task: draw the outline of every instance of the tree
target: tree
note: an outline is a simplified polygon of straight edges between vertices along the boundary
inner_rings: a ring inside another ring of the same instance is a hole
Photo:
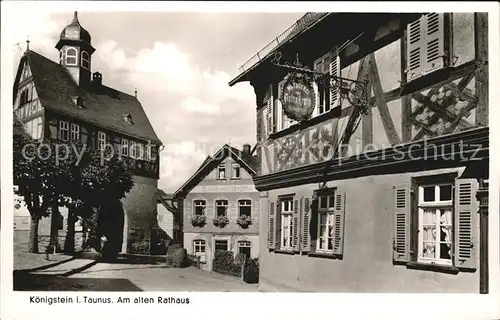
[[[68,142],[53,140],[40,141],[32,139],[22,128],[22,123],[15,118],[14,124],[13,147],[13,171],[15,191],[22,198],[30,213],[31,219],[29,252],[38,253],[38,226],[40,218],[49,216],[52,212],[55,219],[59,207],[64,206],[68,207],[67,232],[65,243],[65,251],[69,253],[74,251],[74,227],[77,217],[81,217],[92,230],[90,242],[91,247],[98,248],[98,242],[96,238],[99,210],[108,202],[114,200],[118,201],[130,191],[134,184],[132,174],[124,165],[119,156],[115,155],[112,149],[109,145],[103,153],[99,150],[91,149],[79,142]],[[51,229],[51,245],[58,244],[58,231],[52,218]]]
[[[73,153],[69,152],[64,153],[57,143],[50,141],[40,141],[32,139],[19,127],[19,123],[15,123],[14,127],[13,144],[13,175],[14,185],[17,186],[15,193],[21,197],[26,205],[31,217],[30,231],[29,252],[38,253],[38,226],[41,218],[49,216],[53,210],[55,204],[64,205],[66,198],[64,193],[70,185],[72,179],[70,170],[75,160]],[[51,237],[51,243],[55,245],[53,237]]]
[[[131,171],[126,168],[119,156],[110,153],[113,151],[108,147],[105,153],[98,150],[86,150],[78,166],[75,166],[71,176],[73,187],[66,192],[67,198],[67,205],[69,210],[68,221],[68,230],[65,245],[65,250],[68,254],[74,250],[74,227],[77,217],[81,217],[85,221],[84,225],[90,229],[89,239],[86,240],[91,248],[99,249],[99,232],[98,228],[101,210],[107,203],[120,200],[131,190],[134,184]]]

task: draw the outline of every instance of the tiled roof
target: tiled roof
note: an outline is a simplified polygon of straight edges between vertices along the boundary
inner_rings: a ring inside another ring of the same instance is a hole
[[[230,156],[235,160],[242,166],[251,172],[252,175],[256,173],[259,163],[258,158],[226,144],[213,156],[208,156],[202,164],[194,174],[174,193],[174,197],[181,197],[189,192],[192,188],[198,184],[200,180],[221,162],[226,158],[221,156],[222,153],[227,152],[226,156]]]
[[[161,144],[142,106],[136,97],[119,91],[103,85],[96,85],[91,83],[85,86],[78,86],[71,76],[63,66],[33,51],[27,51],[21,61],[15,83],[17,85],[23,63],[27,59],[32,74],[37,92],[42,105],[46,109],[88,122],[103,128],[136,138],[150,141]],[[74,101],[76,97],[82,97],[83,108],[76,107]],[[132,124],[126,122],[123,117],[129,113],[132,118]],[[14,97],[18,88],[14,87]]]

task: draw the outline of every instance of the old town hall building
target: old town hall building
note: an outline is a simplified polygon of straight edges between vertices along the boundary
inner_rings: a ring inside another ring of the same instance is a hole
[[[53,61],[28,48],[19,63],[13,90],[15,116],[23,122],[26,131],[35,139],[44,139],[48,138],[66,141],[79,141],[93,148],[103,149],[107,144],[112,145],[123,156],[126,167],[134,173],[134,187],[121,201],[121,205],[115,206],[117,220],[113,222],[114,229],[108,231],[108,238],[114,238],[121,246],[121,252],[129,252],[133,241],[144,239],[149,241],[156,217],[157,208],[157,188],[159,176],[159,163],[158,150],[162,144],[154,130],[141,104],[136,97],[106,86],[102,74],[98,72],[92,72],[92,56],[95,50],[91,43],[91,34],[79,24],[77,12],[75,12],[72,22],[61,31],[60,38],[55,47],[59,52],[59,61]]]

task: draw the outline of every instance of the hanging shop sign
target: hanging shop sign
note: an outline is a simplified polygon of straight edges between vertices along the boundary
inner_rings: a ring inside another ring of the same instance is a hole
[[[286,116],[291,119],[299,122],[310,118],[314,110],[316,102],[316,97],[313,85],[313,81],[311,77],[302,73],[292,73],[287,76],[281,92],[280,100],[282,104],[283,110]]]

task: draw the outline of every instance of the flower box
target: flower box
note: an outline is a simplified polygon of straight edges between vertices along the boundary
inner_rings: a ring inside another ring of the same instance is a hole
[[[241,226],[240,227],[245,229],[249,227],[252,223],[251,217],[246,215],[241,215],[237,220],[237,225]]]
[[[194,227],[203,227],[206,223],[206,217],[203,215],[195,215],[191,217],[191,222]]]
[[[225,227],[228,223],[229,225],[229,218],[228,220],[227,216],[220,216],[215,218],[214,217],[213,222],[214,226],[221,228]]]

